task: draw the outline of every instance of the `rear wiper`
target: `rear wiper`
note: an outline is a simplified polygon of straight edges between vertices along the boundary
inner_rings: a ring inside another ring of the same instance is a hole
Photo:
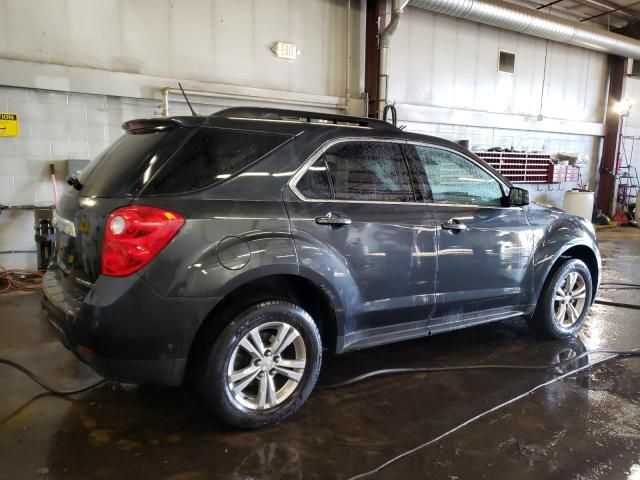
[[[72,186],[77,190],[79,191],[81,190],[83,186],[76,176],[72,176],[68,178],[67,183]]]

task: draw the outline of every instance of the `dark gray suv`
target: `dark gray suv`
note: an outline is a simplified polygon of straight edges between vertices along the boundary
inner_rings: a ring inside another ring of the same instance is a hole
[[[559,210],[529,203],[526,191],[516,188],[468,150],[443,139],[403,132],[390,124],[371,119],[259,108],[231,108],[208,117],[181,117],[134,120],[124,124],[125,134],[102,154],[67,188],[54,220],[57,233],[56,256],[44,278],[45,305],[63,343],[104,377],[125,381],[178,386],[188,374],[194,377],[214,412],[231,425],[249,428],[275,423],[293,413],[307,399],[318,377],[323,351],[339,353],[515,317],[526,317],[533,327],[555,338],[574,334],[583,323],[598,287],[601,263],[592,224]]]

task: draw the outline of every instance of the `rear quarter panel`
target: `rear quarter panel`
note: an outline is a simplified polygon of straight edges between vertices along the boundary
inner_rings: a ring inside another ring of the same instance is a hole
[[[298,272],[295,250],[289,230],[288,220],[282,201],[265,201],[259,202],[224,200],[207,201],[202,199],[194,202],[183,199],[176,201],[162,201],[163,207],[177,211],[186,217],[186,223],[176,237],[140,274],[161,294],[167,296],[219,298],[244,283],[261,276],[282,273],[294,274]]]

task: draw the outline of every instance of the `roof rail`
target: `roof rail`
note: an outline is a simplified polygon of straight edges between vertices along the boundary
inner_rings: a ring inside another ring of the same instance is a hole
[[[387,122],[380,120],[369,118],[304,111],[279,109],[252,107],[232,107],[220,111],[210,116],[219,117],[242,119],[250,119],[268,121],[275,121],[305,123],[346,127],[367,128],[379,130],[398,131],[401,130]]]

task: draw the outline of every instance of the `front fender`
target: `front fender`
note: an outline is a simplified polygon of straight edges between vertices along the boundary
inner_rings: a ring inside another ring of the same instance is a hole
[[[581,218],[565,214],[561,214],[548,225],[542,225],[533,218],[531,222],[534,233],[534,260],[531,273],[533,277],[534,295],[532,303],[534,308],[540,296],[545,282],[554,266],[567,251],[575,247],[583,247],[589,249],[593,254],[596,260],[596,270],[593,280],[595,291],[600,283],[601,259],[595,234]]]

